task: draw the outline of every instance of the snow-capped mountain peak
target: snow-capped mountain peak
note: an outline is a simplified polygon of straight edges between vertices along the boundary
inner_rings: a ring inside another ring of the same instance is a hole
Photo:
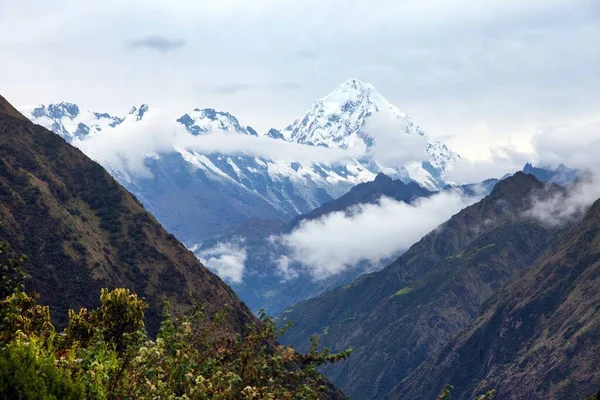
[[[319,100],[328,110],[349,113],[355,113],[361,107],[367,108],[371,111],[378,111],[385,110],[389,111],[392,116],[400,118],[406,118],[405,114],[386,100],[375,88],[371,83],[364,82],[358,79],[350,79],[339,86],[327,95]]]
[[[297,120],[282,132],[286,139],[295,142],[330,147],[352,148],[359,147],[370,147],[374,142],[374,138],[361,131],[365,123],[373,114],[381,112],[388,114],[391,119],[401,122],[405,133],[416,133],[423,136],[425,132],[414,124],[407,115],[384,98],[375,88],[372,84],[364,82],[358,79],[349,79],[324,97],[316,101],[301,121]]]
[[[278,212],[289,217],[312,209],[327,199],[338,197],[354,185],[374,178],[379,171],[407,181],[415,180],[429,189],[435,190],[445,185],[444,172],[459,157],[442,143],[429,140],[423,131],[405,114],[384,98],[373,85],[354,78],[345,82],[324,97],[317,100],[303,117],[282,131],[271,129],[263,136],[276,140],[289,141],[307,145],[334,147],[358,150],[359,158],[345,161],[341,164],[316,164],[308,162],[284,161],[260,155],[255,156],[235,154],[203,153],[173,146],[173,154],[163,154],[146,160],[159,172],[161,163],[175,163],[163,172],[176,181],[180,170],[200,171],[198,179],[218,180],[235,186],[231,193],[252,193]],[[63,102],[57,104],[22,110],[31,120],[52,130],[71,143],[95,133],[121,125],[125,131],[149,114],[149,105],[142,104],[120,118],[104,113],[85,111],[75,104]],[[183,125],[189,133],[196,136],[221,131],[245,135],[260,136],[251,127],[244,125],[230,113],[209,108],[195,108],[170,123]],[[377,145],[388,146],[377,130],[379,118],[390,122],[392,136],[398,132],[397,146],[404,146],[404,136],[411,135],[421,141],[424,151],[412,162],[382,160]],[[128,185],[133,185],[134,180],[123,179],[128,176],[127,165],[106,164],[107,168]],[[150,196],[138,193],[143,200]]]
[[[49,104],[47,107],[43,105],[38,106],[32,110],[32,115],[36,117],[41,117],[45,116],[56,119],[60,119],[64,117],[73,118],[77,117],[80,112],[79,108],[76,104],[65,102],[54,104]]]
[[[376,92],[375,87],[371,83],[365,82],[355,78],[346,81],[341,84],[335,89],[327,95],[319,100],[328,101],[335,101],[353,99],[351,98],[357,99],[369,93]]]
[[[100,113],[87,110],[81,110],[78,105],[67,102],[54,103],[56,104],[42,105],[34,107],[24,107],[20,109],[22,113],[34,122],[51,130],[63,137],[66,141],[71,142],[76,138],[82,138],[93,132],[98,132],[108,127],[114,127],[123,122],[122,118],[112,116],[107,113]]]
[[[206,134],[218,131],[225,131],[257,136],[256,131],[250,127],[242,127],[236,117],[227,112],[217,111],[211,108],[201,109],[197,108],[177,119],[178,122],[185,126],[188,131],[194,135]]]

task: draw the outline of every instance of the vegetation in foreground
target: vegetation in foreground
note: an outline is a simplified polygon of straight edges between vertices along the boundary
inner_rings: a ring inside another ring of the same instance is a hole
[[[235,337],[223,327],[224,314],[209,318],[199,305],[182,317],[173,317],[169,311],[169,303],[165,302],[163,320],[156,340],[146,334],[144,319],[147,304],[127,289],[101,290],[100,307],[90,310],[69,311],[68,327],[58,334],[51,322],[49,307],[38,304],[35,296],[22,292],[23,277],[19,267],[21,258],[14,258],[7,244],[2,242],[0,249],[1,278],[0,285],[0,319],[0,398],[13,399],[186,399],[317,399],[334,390],[328,388],[316,367],[343,359],[350,355],[350,351],[331,355],[327,349],[319,350],[317,339],[312,337],[312,347],[308,354],[299,354],[291,348],[275,344],[287,328],[278,329],[271,318],[262,313],[259,322],[248,326],[244,335]]]

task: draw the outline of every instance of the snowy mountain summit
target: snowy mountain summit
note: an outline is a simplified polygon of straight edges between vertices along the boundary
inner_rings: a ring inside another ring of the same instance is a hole
[[[373,138],[363,134],[361,130],[367,119],[375,113],[386,112],[392,118],[406,122],[406,132],[424,135],[423,131],[417,126],[402,112],[383,97],[372,84],[363,82],[357,79],[352,79],[345,82],[326,96],[316,101],[301,121],[297,120],[283,131],[283,135],[287,140],[304,144],[317,145],[329,147],[352,148],[359,146],[370,146],[373,142]]]
[[[428,141],[424,130],[413,122],[407,115],[383,97],[372,84],[356,79],[352,79],[343,83],[326,96],[316,101],[310,109],[301,120],[297,120],[282,131],[282,135],[286,140],[303,144],[330,147],[337,147],[347,149],[358,148],[367,150],[376,143],[376,137],[370,133],[365,131],[366,125],[375,115],[386,121],[386,125],[398,130],[398,134],[409,134],[424,137],[424,150],[430,155],[430,160],[421,160],[429,163],[436,170],[433,174],[442,173],[460,157],[454,153],[444,144],[437,141]]]
[[[82,138],[91,133],[98,132],[108,128],[112,128],[123,122],[123,118],[114,117],[106,113],[102,113],[87,111],[81,111],[78,105],[66,102],[56,103],[58,104],[42,105],[35,107],[25,107],[21,108],[21,112],[35,123],[41,125],[63,137],[66,141],[71,142],[76,138]]]
[[[188,131],[194,135],[208,134],[217,131],[228,131],[228,132],[245,134],[257,136],[257,133],[250,127],[243,128],[240,124],[236,117],[227,112],[223,112],[208,108],[206,109],[199,109],[197,108],[177,119],[178,122],[185,126]]]

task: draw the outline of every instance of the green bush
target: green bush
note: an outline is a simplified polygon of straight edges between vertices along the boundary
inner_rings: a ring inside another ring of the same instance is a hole
[[[313,345],[308,354],[299,354],[289,347],[278,345],[277,341],[286,329],[278,329],[273,319],[261,313],[259,322],[249,325],[243,335],[233,334],[225,324],[226,316],[224,312],[214,316],[206,316],[201,306],[197,305],[186,315],[175,317],[170,314],[168,303],[165,303],[163,324],[155,341],[145,333],[144,314],[148,305],[127,289],[102,289],[99,308],[90,310],[69,311],[69,323],[62,335],[57,335],[50,321],[49,308],[36,304],[36,297],[17,291],[3,301],[7,311],[8,331],[3,334],[3,362],[0,372],[1,392],[10,394],[8,398],[25,399],[84,398],[103,399],[170,399],[174,398],[207,399],[320,399],[328,389],[317,367],[346,358],[351,353],[330,354],[327,349],[318,350],[318,339],[312,338]]]
[[[28,345],[11,345],[0,351],[0,399],[23,400],[56,400],[60,399],[71,400],[85,399],[85,388],[83,383],[72,378],[68,371],[55,367],[53,360],[38,357]]]

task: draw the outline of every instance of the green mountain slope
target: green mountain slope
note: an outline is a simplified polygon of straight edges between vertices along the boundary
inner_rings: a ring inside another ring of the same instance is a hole
[[[562,189],[555,186],[547,188],[531,175],[518,173],[498,184],[490,195],[478,203],[465,209],[411,247],[403,256],[382,271],[364,276],[346,286],[297,305],[285,311],[279,319],[295,321],[295,325],[286,340],[300,348],[305,348],[304,338],[311,334],[320,334],[322,343],[335,349],[352,347],[354,352],[351,358],[327,372],[334,382],[354,399],[383,398],[407,375],[477,317],[481,305],[518,270],[527,266],[551,243],[556,233],[546,228],[536,221],[522,219],[522,212],[529,208],[531,196]]]
[[[499,399],[579,399],[600,389],[600,232],[600,201],[597,201],[579,224],[562,236],[528,269],[490,299],[479,318],[464,332],[451,342],[435,357],[423,364],[394,390],[392,398],[419,399],[434,396],[437,389],[450,381],[455,387],[453,398],[466,399],[486,388],[496,388]]]
[[[17,251],[28,255],[26,290],[40,292],[42,303],[49,304],[57,317],[55,321],[59,326],[64,326],[68,308],[91,307],[97,305],[99,288],[128,287],[143,296],[150,305],[147,318],[150,331],[156,331],[160,320],[163,296],[168,296],[176,311],[190,307],[191,297],[205,304],[210,313],[229,307],[229,324],[233,330],[240,331],[245,324],[253,319],[250,312],[229,287],[197,261],[194,255],[163,229],[149,213],[99,165],[55,134],[30,122],[18,113],[4,98],[0,97],[0,218],[4,219],[0,233]]]

